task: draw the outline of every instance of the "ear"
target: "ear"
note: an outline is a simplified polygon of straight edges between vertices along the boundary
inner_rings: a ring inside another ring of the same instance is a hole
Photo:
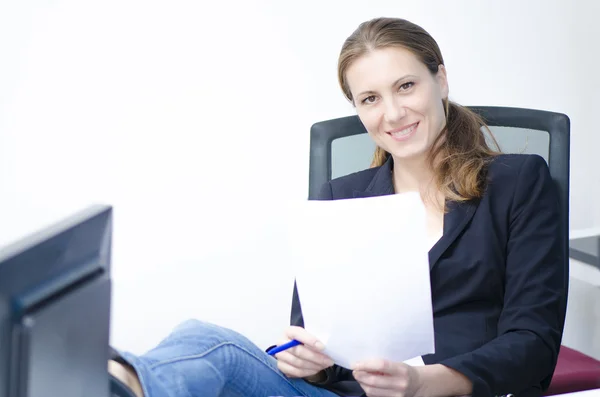
[[[444,65],[440,64],[438,67],[438,71],[436,75],[436,80],[437,80],[440,87],[440,91],[444,99],[448,98],[449,92],[449,88],[447,76],[447,71]]]

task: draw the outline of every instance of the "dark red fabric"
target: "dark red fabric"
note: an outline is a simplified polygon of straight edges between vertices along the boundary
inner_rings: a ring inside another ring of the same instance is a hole
[[[551,384],[546,394],[547,396],[571,392],[600,388],[600,361],[565,346],[561,346],[557,364]]]

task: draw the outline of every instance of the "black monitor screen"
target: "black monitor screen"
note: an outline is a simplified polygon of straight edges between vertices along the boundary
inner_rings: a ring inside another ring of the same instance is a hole
[[[109,396],[107,365],[109,354],[110,297],[111,293],[110,270],[112,227],[112,208],[104,206],[95,206],[0,250],[0,397],[42,397]]]

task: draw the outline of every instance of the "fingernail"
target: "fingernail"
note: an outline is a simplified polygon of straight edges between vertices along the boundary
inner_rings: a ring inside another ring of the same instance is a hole
[[[330,359],[326,359],[325,361],[324,359],[324,365],[331,366],[335,365],[334,364],[334,361]]]
[[[323,343],[319,341],[318,340],[315,344],[315,345],[319,350],[323,350],[325,347]]]

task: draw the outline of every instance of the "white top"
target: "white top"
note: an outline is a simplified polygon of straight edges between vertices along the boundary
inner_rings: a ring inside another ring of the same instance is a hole
[[[430,249],[440,240],[443,235],[443,231],[441,228],[435,235],[431,236],[429,236],[429,249]]]

